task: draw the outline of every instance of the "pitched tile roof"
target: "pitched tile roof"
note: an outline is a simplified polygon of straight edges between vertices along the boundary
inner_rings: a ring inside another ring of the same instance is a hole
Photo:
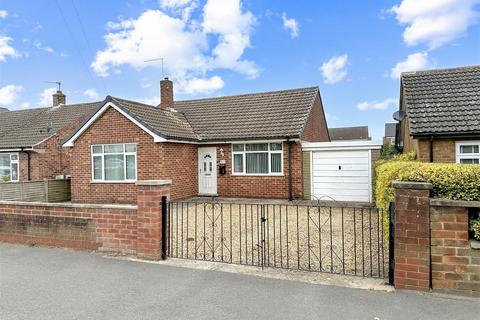
[[[118,106],[122,107],[132,116],[138,120],[144,125],[154,132],[166,138],[173,139],[198,140],[198,136],[194,132],[191,126],[183,113],[162,109],[158,107],[119,98],[112,97],[113,102]]]
[[[401,79],[403,91],[403,97],[409,121],[411,135],[448,134],[464,134],[471,133],[480,134],[480,66],[470,66],[458,68],[433,70],[408,73],[403,73]]]
[[[396,123],[385,123],[385,137],[395,137],[396,135]]]
[[[197,135],[201,141],[220,141],[242,139],[249,139],[299,137],[302,131],[319,90],[318,87],[296,89],[270,92],[238,95],[214,98],[180,101],[175,101],[174,108],[183,113]]]
[[[221,141],[241,139],[261,139],[290,137],[294,138],[300,136],[316,97],[319,91],[317,87],[306,88],[214,98],[180,101],[176,101],[173,109],[160,109],[159,107],[110,96],[103,101],[99,102],[29,110],[2,112],[0,116],[0,149],[27,147],[32,147],[74,121],[84,118],[83,124],[71,133],[70,138],[98,111],[109,101],[113,103],[144,126],[156,134],[171,140],[202,141]]]
[[[329,128],[329,133],[331,141],[352,140],[368,140],[370,139],[368,130],[368,126],[358,126],[356,127],[349,127],[333,128]]]
[[[32,147],[54,134],[59,130],[76,120],[90,114],[98,108],[100,102],[91,103],[64,105],[56,107],[33,109],[4,112],[0,113],[0,149],[17,148],[27,148]]]

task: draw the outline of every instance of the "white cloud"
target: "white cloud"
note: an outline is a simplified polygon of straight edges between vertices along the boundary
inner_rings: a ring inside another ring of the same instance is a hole
[[[0,18],[3,19],[7,17],[8,16],[8,12],[4,10],[0,10]]]
[[[298,37],[299,33],[299,26],[297,21],[293,18],[287,18],[285,11],[282,15],[283,26],[286,31],[287,29],[290,33],[291,38],[295,38]]]
[[[161,61],[156,61],[146,63],[143,61],[161,57],[165,59],[164,64],[166,73],[177,82],[203,79],[203,83],[209,83],[214,87],[219,87],[219,80],[212,81],[207,74],[217,69],[229,69],[243,74],[250,78],[258,77],[259,71],[254,62],[242,59],[243,53],[250,45],[250,37],[255,19],[251,13],[243,9],[239,0],[208,0],[203,9],[202,21],[180,18],[170,16],[159,10],[147,10],[135,19],[121,20],[117,22],[111,22],[106,25],[111,31],[105,36],[106,48],[98,52],[91,65],[96,74],[107,77],[112,71],[123,65],[128,65],[139,70],[149,66],[160,67]],[[196,1],[160,1],[161,8],[174,8],[191,5]]]
[[[347,53],[342,55],[333,57],[326,62],[324,62],[320,68],[320,70],[325,79],[324,80],[325,83],[332,84],[336,83],[342,80],[347,74],[346,68],[348,61],[348,57]]]
[[[53,102],[53,100],[52,95],[57,92],[57,88],[53,87],[43,90],[42,93],[40,95],[40,100],[39,98],[38,104],[39,106],[44,107],[52,106]]]
[[[9,44],[12,40],[12,38],[5,36],[0,35],[0,60],[1,62],[5,62],[7,57],[9,56],[14,58],[20,56],[18,52]]]
[[[15,85],[11,84],[12,85],[7,85],[3,87],[0,87],[0,105],[5,106],[11,105],[13,103],[19,98],[22,91],[23,91],[23,87],[19,85]]]
[[[162,9],[166,10],[170,10],[175,14],[180,14],[183,20],[185,21],[189,20],[190,17],[192,13],[198,6],[198,1],[196,0],[159,0],[159,4]]]
[[[217,46],[213,49],[213,58],[209,58],[210,68],[220,68],[231,69],[244,74],[251,78],[258,77],[259,71],[252,61],[245,60],[241,60],[244,50],[250,46],[250,36],[255,22],[255,18],[251,12],[243,11],[240,0],[208,0],[203,10],[204,18],[202,26],[204,34],[212,34],[218,36]]]
[[[390,77],[396,79],[400,78],[402,72],[416,71],[424,69],[431,64],[428,58],[428,53],[424,52],[419,52],[412,54],[408,55],[407,59],[403,61],[399,62],[392,68],[391,72]]]
[[[55,53],[55,52],[51,47],[45,46],[39,41],[37,40],[33,42],[33,44],[37,49],[50,53]]]
[[[430,49],[434,49],[455,39],[465,34],[469,26],[476,23],[479,13],[474,10],[475,4],[480,3],[480,0],[402,0],[400,4],[395,6],[390,9],[396,16],[397,21],[402,24],[407,25],[403,33],[403,39],[407,45],[412,46],[422,43],[426,43]]]
[[[90,99],[95,100],[95,99],[99,99],[99,95],[97,91],[93,88],[89,88],[91,89],[88,89],[83,92],[84,96],[85,96]]]
[[[382,101],[374,101],[366,102],[368,101],[362,102],[357,104],[357,109],[362,110],[360,111],[371,110],[383,110],[387,109],[392,106],[396,106],[398,102],[398,99],[390,98],[388,98]]]
[[[208,79],[202,78],[195,78],[189,79],[185,81],[179,82],[179,92],[193,95],[196,94],[207,94],[219,90],[224,87],[224,81],[218,76],[214,76]]]

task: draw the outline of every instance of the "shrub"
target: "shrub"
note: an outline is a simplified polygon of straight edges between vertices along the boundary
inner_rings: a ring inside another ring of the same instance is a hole
[[[455,164],[424,163],[412,161],[403,161],[403,157],[402,159],[384,162],[377,165],[375,169],[376,182],[375,185],[375,197],[377,206],[381,208],[387,208],[390,202],[394,200],[394,191],[390,184],[395,180],[402,181],[425,182],[433,183],[433,196],[446,199],[471,201],[480,200],[480,166],[476,165]]]
[[[478,219],[474,219],[470,220],[470,229],[473,233],[473,237],[477,240],[480,241],[480,217],[476,218]]]
[[[399,151],[394,145],[390,144],[385,144],[382,146],[381,155],[381,159],[390,159],[400,153]]]

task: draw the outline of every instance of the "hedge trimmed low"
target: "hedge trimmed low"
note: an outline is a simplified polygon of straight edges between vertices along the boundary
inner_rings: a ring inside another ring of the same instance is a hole
[[[376,178],[375,189],[375,195],[376,203],[379,208],[388,208],[389,203],[394,200],[394,191],[390,184],[395,180],[402,181],[425,182],[433,183],[433,197],[455,200],[476,201],[480,201],[480,165],[454,164],[426,163],[412,161],[398,161],[394,160],[379,163],[375,169]]]

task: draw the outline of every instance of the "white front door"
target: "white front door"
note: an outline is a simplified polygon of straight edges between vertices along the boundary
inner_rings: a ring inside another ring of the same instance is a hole
[[[202,147],[198,149],[198,156],[199,194],[202,195],[217,195],[217,181],[216,158],[216,147]]]

